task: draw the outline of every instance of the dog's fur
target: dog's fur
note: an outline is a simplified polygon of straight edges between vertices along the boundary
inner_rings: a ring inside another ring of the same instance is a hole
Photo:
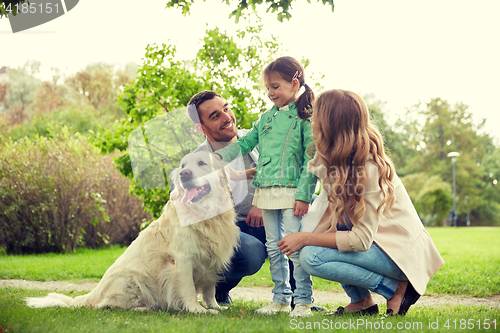
[[[136,308],[155,308],[181,310],[197,313],[219,313],[215,310],[208,310],[201,306],[197,298],[197,293],[202,292],[204,304],[209,308],[221,310],[215,299],[215,286],[222,272],[227,269],[239,239],[239,230],[235,223],[235,213],[228,192],[228,188],[224,172],[210,153],[206,152],[187,154],[181,161],[181,166],[171,173],[175,188],[160,218],[149,225],[106,272],[96,288],[88,294],[74,298],[63,295],[52,293],[43,298],[27,298],[27,304],[32,307],[65,306],[75,307],[80,306],[99,308],[103,307]],[[201,187],[209,183],[210,190]],[[205,195],[201,200],[195,193]],[[185,194],[191,190],[191,197]]]

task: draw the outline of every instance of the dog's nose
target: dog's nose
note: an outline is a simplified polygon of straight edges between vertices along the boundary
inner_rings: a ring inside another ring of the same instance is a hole
[[[180,176],[181,180],[190,180],[192,177],[192,172],[189,170],[183,170],[180,172]]]

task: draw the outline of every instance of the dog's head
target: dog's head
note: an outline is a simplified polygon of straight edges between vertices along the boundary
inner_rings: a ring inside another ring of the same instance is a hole
[[[215,216],[223,212],[222,208],[227,209],[227,202],[232,203],[229,194],[229,188],[227,184],[227,178],[224,171],[223,162],[217,160],[211,152],[202,151],[201,152],[191,153],[183,157],[178,168],[174,170],[171,174],[172,181],[174,185],[174,189],[170,195],[170,199],[174,201],[174,203],[178,209],[178,213],[187,211],[184,207],[199,216],[203,216],[204,219]]]

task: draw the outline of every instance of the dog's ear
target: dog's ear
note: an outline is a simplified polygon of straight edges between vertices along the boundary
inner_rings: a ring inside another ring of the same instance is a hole
[[[171,173],[171,182],[174,188],[170,193],[170,199],[175,201],[176,200],[180,197],[182,188],[181,188],[179,180],[180,168],[181,167],[174,169]]]

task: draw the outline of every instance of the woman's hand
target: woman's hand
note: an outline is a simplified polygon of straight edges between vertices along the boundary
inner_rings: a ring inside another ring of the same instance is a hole
[[[288,256],[295,252],[300,250],[303,247],[307,245],[307,237],[310,233],[301,232],[297,232],[288,235],[278,242],[277,244],[281,252]]]
[[[294,203],[293,209],[294,211],[294,216],[301,216],[305,215],[308,211],[309,205],[309,203],[303,201],[297,200]]]

